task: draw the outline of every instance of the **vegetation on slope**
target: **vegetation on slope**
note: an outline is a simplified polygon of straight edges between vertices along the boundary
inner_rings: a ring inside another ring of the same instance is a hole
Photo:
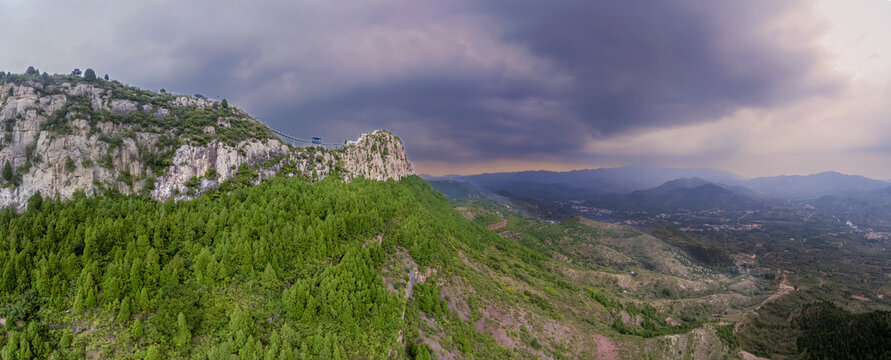
[[[813,291],[799,291],[766,304],[753,315],[740,324],[739,331],[740,342],[745,349],[757,355],[768,357],[780,356],[792,359],[886,359],[891,357],[891,312],[879,310],[857,313],[852,313],[829,301],[816,299],[834,299],[832,294]]]
[[[18,215],[8,209],[0,215],[2,279],[0,292],[8,329],[3,359],[55,356],[60,358],[93,352],[116,357],[139,356],[154,351],[177,357],[200,357],[248,351],[325,358],[366,356],[384,357],[388,348],[393,348],[403,322],[399,317],[404,300],[387,291],[378,273],[387,253],[397,246],[406,248],[421,264],[441,263],[442,243],[434,242],[428,232],[445,230],[448,220],[435,216],[435,207],[422,206],[438,199],[416,188],[427,185],[417,179],[398,184],[358,180],[348,184],[332,180],[314,184],[286,178],[257,186],[177,204],[128,197],[90,198],[79,196],[65,203],[49,203],[35,197],[26,213]],[[428,217],[439,219],[422,233],[416,223]],[[384,234],[390,241],[362,246],[375,234]]]
[[[703,264],[728,272],[736,272],[737,268],[729,254],[725,250],[704,243],[673,226],[662,226],[649,230],[650,234],[684,250],[692,257]]]
[[[98,128],[98,122],[109,122],[115,125],[133,125],[129,129],[133,131],[156,132],[179,138],[185,143],[200,145],[213,140],[217,140],[233,145],[241,141],[254,139],[259,140],[275,137],[270,130],[238,109],[223,102],[209,101],[213,106],[207,107],[192,105],[179,106],[175,104],[176,100],[183,97],[193,100],[206,100],[201,94],[191,97],[183,95],[151,91],[129,86],[117,81],[98,78],[92,80],[74,75],[61,75],[11,74],[0,75],[0,85],[11,84],[18,86],[30,86],[41,96],[66,94],[66,88],[84,84],[103,91],[104,100],[109,103],[113,100],[127,100],[135,103],[137,111],[125,113],[114,113],[106,109],[98,111],[92,107],[91,98],[85,95],[70,95],[62,108],[51,114],[47,114],[47,121],[42,124],[41,129],[56,134],[63,134],[71,132],[69,122],[73,119],[80,119],[89,121],[91,134],[102,131]],[[203,131],[208,125],[216,130],[212,133]],[[221,126],[218,120],[225,120],[229,126]],[[114,142],[116,138],[110,138],[109,141]],[[10,94],[15,89],[10,88]]]
[[[7,91],[0,95],[0,108],[11,106],[18,109],[4,114],[13,114],[2,120],[0,150],[6,147],[25,151],[26,161],[13,166],[0,180],[0,186],[19,186],[22,176],[30,171],[33,165],[42,163],[38,140],[41,136],[48,140],[41,143],[44,149],[57,139],[67,144],[73,143],[94,144],[102,148],[103,158],[69,157],[65,166],[69,173],[81,166],[86,168],[96,165],[121,173],[119,177],[105,185],[115,188],[117,183],[126,184],[130,189],[142,185],[145,192],[151,190],[152,180],[164,174],[178,148],[184,145],[200,146],[215,141],[232,146],[244,141],[259,141],[275,138],[271,130],[242,111],[223,102],[211,101],[199,95],[195,97],[143,90],[113,80],[87,78],[74,75],[58,75],[39,74],[36,70],[21,74],[8,74],[0,72],[0,87]],[[37,123],[40,131],[33,139],[18,139],[25,144],[14,144],[13,132],[26,130]],[[129,164],[134,162],[141,166],[136,172]],[[23,104],[21,100],[34,98],[34,103]],[[116,160],[129,162],[115,168]],[[32,121],[33,125],[17,124]],[[20,103],[12,103],[17,97]]]
[[[714,327],[722,343],[729,349],[744,349],[764,357],[781,356],[793,359],[856,358],[884,358],[889,356],[886,338],[890,338],[887,311],[870,311],[853,314],[839,308],[831,302],[844,303],[845,307],[862,311],[875,302],[839,288],[826,275],[807,268],[807,264],[792,264],[795,271],[779,271],[784,282],[795,279],[796,287],[787,284],[789,295],[775,288],[780,281],[776,268],[768,268],[763,264],[761,270],[746,266],[736,267],[731,256],[714,243],[700,240],[669,226],[651,229],[652,234],[681,249],[707,268],[719,271],[740,280],[726,286],[732,295],[746,300],[725,305],[712,304],[724,294],[709,291],[689,292],[674,287],[664,267],[654,267],[644,251],[622,244],[636,237],[634,230],[622,232],[623,228],[574,218],[558,224],[546,224],[540,220],[512,218],[503,207],[485,200],[456,200],[458,211],[472,210],[474,220],[484,225],[499,224],[497,231],[539,251],[556,253],[555,257],[597,269],[620,278],[623,271],[635,271],[639,274],[631,278],[636,285],[617,286],[615,282],[601,281],[603,288],[587,289],[589,296],[613,314],[640,314],[642,322],[636,327],[630,327],[616,316],[612,317],[613,328],[620,333],[643,336],[683,332],[683,327],[696,325],[699,320],[715,316],[721,325]],[[683,326],[669,327],[659,321],[664,315],[652,316],[653,310],[670,314],[676,319],[688,320]],[[820,275],[827,283],[811,284],[800,280],[805,276]],[[613,247],[629,258],[609,257],[603,247]],[[703,277],[695,271],[683,275],[680,279],[689,280]],[[865,277],[858,282],[868,284],[872,280]],[[510,220],[500,226],[502,216]]]
[[[887,359],[891,358],[891,311],[877,311],[866,313],[852,314],[829,302],[812,303],[801,310],[801,317],[796,319],[796,327],[800,329],[802,333],[797,339],[797,346],[804,359],[835,359],[840,360],[847,359],[870,360]]]
[[[555,261],[549,254],[497,234],[455,212],[444,198],[418,177],[382,182],[357,179],[347,184],[330,178],[316,183],[281,176],[251,187],[230,183],[193,201],[161,203],[131,196],[84,197],[53,203],[34,196],[26,212],[0,211],[0,315],[7,325],[0,332],[0,353],[4,359],[109,357],[120,358],[388,358],[424,358],[454,356],[469,358],[592,358],[600,349],[590,341],[591,334],[606,334],[629,347],[635,356],[670,346],[649,336],[687,331],[697,323],[675,328],[666,324],[661,311],[611,294],[601,279],[568,277],[567,272],[591,271],[588,267]],[[645,317],[647,324],[628,323],[625,330],[614,328],[614,320],[626,314]],[[708,325],[703,331],[715,334]]]
[[[526,247],[550,258],[544,265],[566,276],[559,279],[572,290],[565,294],[560,287],[544,284],[535,287],[547,302],[554,308],[569,307],[576,313],[560,312],[566,318],[561,321],[589,334],[606,334],[632,358],[644,357],[661,358],[654,354],[664,351],[671,359],[683,354],[693,355],[694,350],[683,345],[662,347],[665,335],[682,334],[689,336],[694,329],[710,334],[706,339],[712,339],[713,357],[738,347],[734,333],[725,331],[721,338],[717,331],[724,328],[710,322],[711,315],[727,306],[742,306],[747,303],[728,304],[710,297],[723,296],[721,288],[733,282],[724,275],[692,263],[681,251],[671,248],[659,240],[629,228],[575,218],[555,224],[532,218],[524,218],[512,207],[487,200],[473,199],[455,201],[456,209],[467,217]],[[709,350],[699,349],[697,359]],[[557,291],[548,295],[548,286]],[[583,324],[572,324],[578,317]]]

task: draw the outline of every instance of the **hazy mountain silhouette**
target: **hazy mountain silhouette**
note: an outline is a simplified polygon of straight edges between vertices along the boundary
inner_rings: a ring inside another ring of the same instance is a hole
[[[600,199],[591,201],[591,203],[599,207],[648,210],[688,209],[692,210],[719,209],[741,209],[754,208],[762,204],[746,194],[752,192],[747,189],[731,186],[717,184],[697,178],[684,178],[670,181],[651,189],[635,191],[627,194],[616,194],[604,196]]]
[[[816,198],[828,195],[843,195],[878,189],[890,186],[887,182],[871,179],[857,175],[847,175],[832,171],[803,176],[780,176],[756,178],[743,182],[744,186],[762,194],[777,197],[805,198]]]

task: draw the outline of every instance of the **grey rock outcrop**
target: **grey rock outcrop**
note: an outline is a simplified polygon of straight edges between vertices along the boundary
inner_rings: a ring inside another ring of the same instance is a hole
[[[118,98],[108,87],[115,84],[54,83],[50,85],[28,82],[18,84],[0,82],[0,167],[10,164],[11,178],[0,178],[0,208],[11,207],[23,210],[31,196],[39,192],[45,198],[64,200],[81,191],[89,195],[113,189],[125,194],[148,194],[157,200],[193,198],[235,176],[244,165],[255,171],[254,183],[276,175],[298,176],[314,181],[335,174],[347,181],[359,177],[378,180],[399,179],[413,173],[400,139],[390,132],[379,130],[334,149],[292,146],[279,140],[253,119],[235,108],[233,116],[215,118],[211,126],[203,125],[186,137],[181,130],[111,119],[115,116],[176,120],[174,113],[182,114],[193,109],[219,109],[217,101],[164,94],[148,103]],[[229,129],[237,122],[259,132],[264,136],[246,136],[236,141],[219,134]]]

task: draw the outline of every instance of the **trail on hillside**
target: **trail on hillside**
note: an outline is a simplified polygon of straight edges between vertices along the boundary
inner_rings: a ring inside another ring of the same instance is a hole
[[[488,229],[491,230],[497,230],[503,228],[507,225],[507,219],[502,219],[502,220],[496,223],[488,225]]]
[[[759,311],[762,307],[768,303],[776,300],[783,296],[787,295],[795,291],[794,287],[788,284],[785,274],[783,278],[778,287],[776,291],[755,308]]]
[[[743,350],[739,350],[741,355],[744,360],[771,360],[767,358],[760,357]]]

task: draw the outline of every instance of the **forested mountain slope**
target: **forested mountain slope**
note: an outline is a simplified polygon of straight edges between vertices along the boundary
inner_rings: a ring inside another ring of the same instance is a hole
[[[592,246],[604,246],[603,261],[550,253],[543,242],[562,226],[532,232],[522,241],[499,235],[453,210],[445,198],[418,177],[383,182],[358,179],[348,183],[331,178],[314,183],[278,175],[254,187],[237,177],[194,200],[173,203],[132,196],[86,197],[78,194],[66,202],[50,202],[34,196],[24,214],[8,209],[0,214],[0,257],[0,313],[5,327],[0,334],[3,359],[44,358],[205,358],[209,359],[304,358],[597,358],[675,358],[678,353],[701,359],[733,355],[732,344],[719,340],[719,326],[703,322],[680,303],[662,306],[615,295],[615,280],[625,278],[630,269],[641,271],[639,297],[651,293],[650,286],[680,286],[694,292],[708,290],[691,284],[727,283],[719,274],[698,268],[692,282],[680,278],[660,285],[656,273],[665,269],[682,271],[690,260],[647,243],[655,240],[638,233],[568,224],[591,237],[578,237]],[[611,259],[615,246],[653,248],[652,266],[626,259],[618,271],[600,267]],[[683,313],[693,316],[676,327],[664,318]]]

